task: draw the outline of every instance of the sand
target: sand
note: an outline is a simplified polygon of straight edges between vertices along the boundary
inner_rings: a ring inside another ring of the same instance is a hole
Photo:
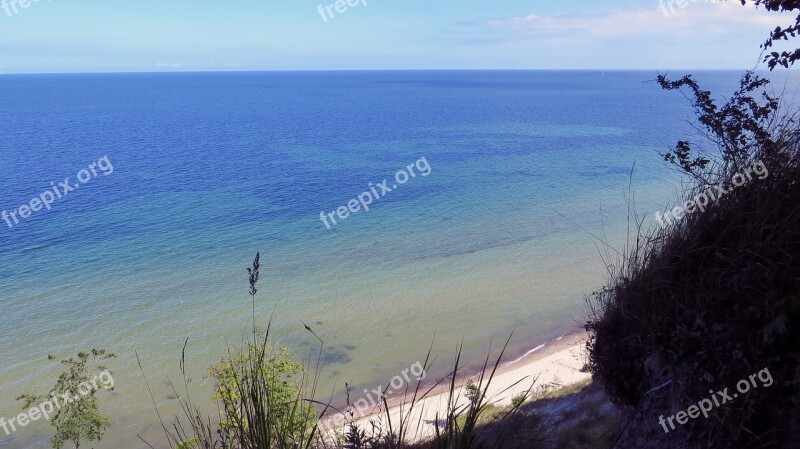
[[[568,335],[536,347],[523,356],[516,359],[502,362],[487,392],[487,402],[499,406],[511,404],[512,398],[527,391],[537,391],[571,385],[588,379],[592,375],[580,371],[586,361],[585,344],[588,336],[581,332]],[[402,418],[408,424],[405,431],[407,441],[418,441],[434,435],[437,416],[440,421],[447,413],[449,393],[449,379],[431,390],[431,385],[424,385],[419,395],[427,394],[421,399],[417,399],[412,408],[413,393],[403,396],[388,399],[390,418],[395,431]],[[369,433],[374,425],[388,429],[386,412],[379,408],[371,408],[359,414],[357,411],[353,420],[358,427]],[[331,435],[344,432],[343,422],[348,423],[352,420],[338,413],[322,419],[324,434]],[[465,393],[465,385],[470,380],[478,381],[479,372],[461,376],[456,380],[456,404],[460,407],[468,403]]]

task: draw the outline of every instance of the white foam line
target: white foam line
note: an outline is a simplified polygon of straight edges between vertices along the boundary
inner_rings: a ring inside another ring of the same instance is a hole
[[[526,357],[531,354],[545,347],[546,343],[538,346],[527,352],[522,356],[517,359],[506,364],[506,366],[511,365],[518,362]]]

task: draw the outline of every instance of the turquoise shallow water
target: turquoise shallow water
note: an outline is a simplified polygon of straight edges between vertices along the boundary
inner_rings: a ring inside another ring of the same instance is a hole
[[[0,128],[0,207],[10,211],[106,155],[114,172],[96,177],[52,206],[9,228],[0,221],[0,361],[0,417],[19,413],[14,397],[22,391],[43,389],[54,375],[46,355],[68,356],[84,348],[103,347],[115,352],[116,392],[102,403],[115,424],[99,448],[144,447],[135,435],[159,442],[156,418],[133,354],[137,350],[165,416],[176,410],[166,381],[179,379],[178,363],[185,338],[189,338],[187,361],[198,394],[209,390],[204,369],[224,354],[224,344],[239,342],[252,319],[245,269],[260,250],[263,270],[256,310],[262,324],[275,312],[273,332],[300,356],[309,356],[313,341],[302,325],[307,322],[326,342],[322,392],[336,390],[346,382],[373,387],[424,357],[435,336],[436,370],[444,370],[462,339],[467,358],[475,360],[515,331],[509,356],[519,355],[549,339],[579,328],[585,316],[583,296],[604,283],[603,246],[587,232],[603,236],[619,249],[626,241],[629,180],[639,213],[651,214],[671,202],[679,185],[656,155],[688,132],[689,105],[679,96],[659,91],[646,72],[333,72],[315,73],[7,76],[0,78],[0,119],[16,126]],[[423,157],[432,169],[328,230],[318,218]],[[0,441],[11,449],[43,445],[49,428],[41,421]],[[710,88],[731,89],[736,73],[702,73]]]

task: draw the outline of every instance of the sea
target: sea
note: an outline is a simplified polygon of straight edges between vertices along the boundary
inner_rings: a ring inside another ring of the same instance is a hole
[[[0,75],[0,417],[11,418],[22,412],[18,394],[47,392],[61,371],[57,361],[99,347],[117,355],[106,363],[113,373],[115,391],[100,394],[100,408],[114,422],[97,448],[137,448],[166,447],[158,415],[170,422],[187,390],[212,418],[217,414],[207,370],[245,339],[255,323],[315,371],[320,360],[318,399],[342,394],[346,384],[373,389],[430,355],[429,380],[450,370],[459,349],[469,370],[507,345],[502,363],[510,363],[543,344],[581,329],[589,316],[585,297],[603,286],[638,230],[655,226],[653,214],[675,204],[686,179],[659,156],[681,140],[699,139],[690,100],[678,93],[660,90],[653,71],[323,71],[301,72],[74,74]],[[0,448],[48,448],[52,429],[42,419],[8,434],[0,428]],[[722,96],[735,91],[739,71],[672,71],[674,77],[693,72],[704,87]],[[260,253],[260,276],[253,304],[247,270]],[[794,76],[772,74],[776,91],[796,92]],[[184,389],[183,356],[190,388]]]

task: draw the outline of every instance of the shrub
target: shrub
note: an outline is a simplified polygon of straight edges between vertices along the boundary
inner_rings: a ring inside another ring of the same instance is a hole
[[[225,413],[225,418],[220,425],[229,432],[237,433],[237,426],[250,427],[250,419],[242,406],[248,402],[243,396],[256,391],[260,392],[265,402],[262,409],[269,415],[263,417],[270,428],[266,430],[274,435],[281,435],[292,440],[301,440],[314,422],[315,411],[311,404],[304,402],[301,394],[304,371],[302,364],[293,359],[288,349],[282,347],[256,346],[248,342],[244,349],[233,354],[210,368],[211,375],[216,380],[215,395]]]
[[[70,442],[78,449],[84,443],[101,440],[106,429],[111,425],[111,420],[100,414],[96,393],[101,389],[98,380],[111,374],[106,367],[95,362],[115,357],[116,356],[101,349],[94,349],[89,352],[80,352],[76,357],[59,362],[68,367],[67,371],[61,373],[55,384],[46,395],[23,394],[16,399],[24,402],[23,409],[27,410],[36,405],[41,405],[46,402],[59,401],[50,423],[56,429],[56,433],[50,441],[55,449],[61,449],[65,443]],[[113,389],[113,381],[108,385],[102,385],[109,389]],[[49,356],[48,360],[55,360],[54,356]],[[71,398],[65,401],[64,397]]]
[[[775,101],[770,95],[753,96],[766,82],[746,73],[736,94],[721,108],[690,76],[674,83],[660,76],[659,83],[666,89],[690,89],[700,123],[721,155],[691,154],[695,147],[684,141],[664,157],[691,175],[695,182],[685,195],[688,199],[761,161],[769,170],[769,176],[741,186],[668,227],[644,233],[637,221],[638,234],[607,286],[588,300],[594,316],[586,325],[594,334],[589,346],[592,371],[616,401],[631,407],[648,420],[653,413],[671,414],[719,389],[732,386],[755,371],[768,367],[777,381],[770,389],[759,389],[717,411],[713,419],[693,421],[680,432],[684,447],[780,447],[795,438],[784,416],[797,416],[800,379],[800,207],[800,142],[791,117],[778,119]],[[649,427],[630,426],[627,432],[648,431]],[[643,424],[657,430],[653,422]]]

